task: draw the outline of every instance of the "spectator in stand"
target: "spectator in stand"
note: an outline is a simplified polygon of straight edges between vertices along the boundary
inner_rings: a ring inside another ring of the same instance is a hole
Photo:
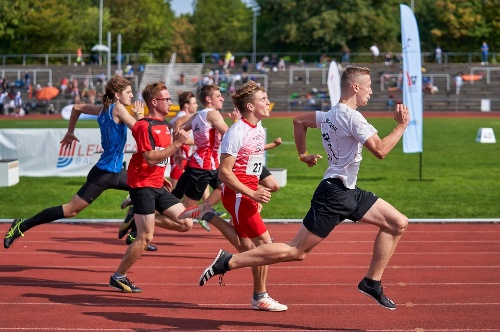
[[[21,117],[25,115],[25,112],[22,106],[23,106],[23,103],[20,90],[19,92],[18,90],[17,92],[14,99],[15,110],[14,115],[16,117]]]
[[[265,66],[268,66],[270,62],[270,59],[268,55],[267,54],[263,57],[262,61],[263,61]]]
[[[8,93],[6,92],[4,92],[0,94],[0,114],[8,115],[8,110],[5,106],[6,99],[8,95]]]
[[[486,41],[484,41],[481,47],[482,59],[481,65],[489,64],[488,63],[488,57],[489,49],[488,45]]]
[[[77,54],[76,61],[74,65],[76,66],[79,65],[84,66],[85,64],[82,57],[82,49],[79,47],[77,50]]]
[[[344,45],[342,49],[342,55],[341,62],[342,60],[342,65],[348,65],[350,62],[350,50],[348,46],[346,45]]]
[[[441,64],[442,62],[442,50],[439,45],[438,45],[435,50],[435,57],[436,63]]]
[[[454,78],[454,81],[456,90],[456,94],[457,96],[460,95],[460,91],[462,84],[463,86],[463,81],[462,74],[460,71],[459,74],[458,72]]]
[[[2,92],[7,92],[8,86],[8,82],[6,78],[4,77],[3,76],[1,84]]]
[[[30,75],[27,69],[25,72],[24,83],[24,85],[26,89],[27,92],[31,83]]]
[[[278,63],[278,70],[281,71],[285,71],[286,69],[286,64],[284,58],[280,58],[280,59]]]
[[[322,67],[326,67],[330,61],[330,59],[324,52],[320,57],[319,62],[319,66]]]
[[[68,79],[65,77],[63,77],[60,82],[60,89],[62,94],[64,95],[66,92],[68,88]]]
[[[385,65],[391,65],[392,63],[393,57],[391,52],[389,50],[387,53],[386,51],[385,58]]]
[[[248,66],[249,62],[248,58],[244,56],[241,61],[241,65],[242,71],[243,73],[247,73],[248,71]]]
[[[375,63],[377,62],[377,59],[380,54],[379,48],[378,48],[376,43],[375,43],[370,47],[370,51],[372,55],[372,62]]]
[[[232,54],[230,50],[227,50],[227,51],[224,58],[224,63],[223,68],[226,75],[230,74],[229,73],[230,63],[231,62]]]
[[[260,61],[256,66],[256,70],[260,72],[261,73],[266,74],[268,72],[268,68],[265,67],[265,65],[264,61]]]

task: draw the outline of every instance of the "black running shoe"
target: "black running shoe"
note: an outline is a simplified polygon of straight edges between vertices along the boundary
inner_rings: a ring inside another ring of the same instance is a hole
[[[127,235],[126,240],[126,244],[129,245],[133,242],[134,242],[136,238],[136,234],[131,232],[131,233]],[[152,244],[148,244],[145,250],[148,251],[158,251],[158,247]]]
[[[396,310],[396,306],[395,303],[384,295],[382,286],[376,287],[372,287],[368,286],[364,279],[358,285],[358,290],[362,293],[372,298],[379,304],[385,308],[392,310]]]
[[[16,239],[25,235],[20,231],[19,227],[21,224],[26,219],[14,219],[11,226],[7,232],[4,238],[4,249],[8,249]]]
[[[202,274],[199,280],[199,286],[203,286],[208,280],[216,275],[221,275],[221,278],[227,270],[224,267],[225,262],[233,256],[229,253],[221,249],[216,257],[212,263],[212,264],[207,267]],[[219,284],[222,285],[223,283],[220,277]]]
[[[122,202],[120,207],[122,208],[120,209],[124,209],[128,206],[132,205],[132,202],[130,196],[126,196],[128,197]]]
[[[142,292],[141,288],[134,286],[132,282],[130,282],[126,276],[121,278],[116,279],[112,276],[111,276],[109,284],[110,287],[114,288],[126,293],[140,293]]]
[[[134,223],[134,209],[132,205],[127,211],[126,215],[123,222],[120,225],[119,229],[118,238],[121,239],[125,236],[132,227]]]

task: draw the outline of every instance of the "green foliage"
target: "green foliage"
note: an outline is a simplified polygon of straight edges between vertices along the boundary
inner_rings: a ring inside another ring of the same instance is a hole
[[[201,53],[217,52],[222,53],[229,49],[234,53],[250,52],[253,48],[253,8],[257,9],[257,51],[262,52],[301,52],[324,53],[339,52],[345,44],[354,52],[367,52],[372,43],[376,42],[381,50],[400,50],[400,2],[410,6],[411,0],[357,0],[343,1],[331,0],[317,1],[295,0],[254,0],[250,8],[241,0],[191,0],[194,10],[193,14],[175,18],[170,6],[170,0],[105,0],[103,11],[103,44],[107,43],[107,31],[112,33],[112,49],[116,50],[118,33],[122,35],[122,53],[153,53],[156,61],[167,62],[173,52],[178,52],[179,61],[199,61]],[[44,1],[28,0],[1,0],[0,5],[0,54],[73,53],[80,46],[85,54],[99,41],[99,0],[48,0]],[[492,52],[500,48],[500,0],[419,0],[414,2],[423,51],[433,51],[438,44],[446,51],[478,52],[482,42],[487,41]]]
[[[195,2],[195,10],[192,19],[192,23],[195,29],[196,33],[194,40],[195,49],[196,53],[209,52],[217,52],[222,53],[228,50],[237,51],[248,51],[251,49],[252,29],[252,11],[239,0],[235,1],[231,0],[199,0]]]
[[[477,144],[474,139],[480,127],[492,127],[499,140],[500,126],[498,119],[424,118],[424,151],[422,155],[422,179],[420,179],[419,154],[406,154],[402,152],[401,141],[384,160],[379,160],[364,150],[357,186],[373,192],[396,207],[410,218],[500,218],[500,206],[498,202],[500,188],[500,174],[497,169],[500,162],[500,144]],[[264,218],[302,218],[308,210],[311,197],[327,166],[325,158],[315,167],[309,168],[298,160],[293,138],[292,119],[271,118],[263,120],[263,125],[267,130],[268,142],[279,136],[284,141],[281,146],[268,151],[268,168],[287,168],[287,185],[274,193],[269,204],[265,205],[262,214]],[[69,200],[85,181],[85,177],[65,178],[56,177],[40,178],[22,177],[16,186],[0,188],[0,218],[27,217],[47,207],[61,204]],[[108,190],[76,218],[123,218],[123,213],[118,206],[126,195],[123,191]],[[2,121],[0,127],[67,127],[67,121],[40,122],[23,119],[18,121]],[[310,153],[324,154],[319,131],[311,128],[307,134],[307,148]],[[381,137],[388,135],[394,127],[394,120],[388,118],[367,118],[378,130]],[[95,121],[80,121],[78,127],[96,127]]]

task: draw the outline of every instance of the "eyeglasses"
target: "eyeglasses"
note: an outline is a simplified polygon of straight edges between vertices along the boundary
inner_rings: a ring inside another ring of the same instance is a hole
[[[154,98],[154,100],[162,100],[168,102],[172,101],[171,100],[171,98]]]

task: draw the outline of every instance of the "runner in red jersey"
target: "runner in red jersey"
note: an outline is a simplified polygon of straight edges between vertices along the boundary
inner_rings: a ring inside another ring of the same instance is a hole
[[[177,128],[185,130],[192,130],[195,144],[196,150],[190,158],[185,171],[181,176],[176,187],[172,192],[177,198],[182,199],[184,205],[188,208],[196,206],[209,184],[214,190],[211,195],[207,198],[204,212],[212,211],[212,207],[220,201],[220,189],[221,183],[218,177],[219,156],[218,151],[220,145],[221,137],[229,129],[220,112],[223,106],[224,99],[218,86],[212,85],[206,85],[201,88],[199,95],[199,100],[204,104],[204,109],[196,113],[188,120],[179,126],[174,126],[174,133]],[[189,217],[200,219],[204,213],[200,214],[197,209],[194,215],[189,208],[181,217]],[[201,224],[205,229],[210,230],[209,226]]]
[[[194,149],[194,141],[191,137],[183,146],[172,155],[170,159],[171,167],[170,178],[173,188],[175,188],[180,177],[184,171],[188,160]],[[195,94],[191,91],[185,91],[179,94],[179,102],[180,110],[175,117],[169,121],[173,127],[178,120],[181,123],[185,122],[189,116],[195,114],[197,111],[198,106]],[[190,132],[191,136],[192,132]]]
[[[263,187],[258,187],[259,179],[264,163],[265,133],[260,121],[270,115],[270,104],[266,92],[252,81],[245,84],[232,95],[233,102],[242,115],[242,119],[233,124],[223,137],[221,148],[221,161],[219,171],[219,176],[223,183],[222,202],[227,211],[231,214],[234,226],[242,244],[240,251],[246,251],[261,245],[272,242],[271,237],[260,215],[261,203],[268,203],[271,197],[270,189]],[[251,303],[252,309],[271,311],[287,311],[287,306],[280,303],[269,296],[266,290],[267,266],[261,266],[252,268],[254,280],[254,291]]]
[[[137,239],[129,245],[122,260],[115,273],[110,277],[110,286],[125,292],[141,292],[141,289],[133,285],[125,276],[128,271],[141,256],[144,249],[151,241],[153,237],[155,224],[161,227],[182,232],[189,231],[192,226],[192,219],[179,219],[178,215],[185,209],[182,203],[164,188],[164,174],[168,159],[190,136],[183,130],[176,131],[174,143],[171,139],[170,129],[164,118],[170,109],[171,103],[170,94],[164,83],[158,82],[146,86],[142,93],[143,98],[149,110],[149,117],[136,122],[132,129],[132,133],[137,143],[137,151],[131,158],[127,172],[130,189],[130,195],[135,211],[134,218],[137,228]],[[155,219],[155,211],[160,212]]]

